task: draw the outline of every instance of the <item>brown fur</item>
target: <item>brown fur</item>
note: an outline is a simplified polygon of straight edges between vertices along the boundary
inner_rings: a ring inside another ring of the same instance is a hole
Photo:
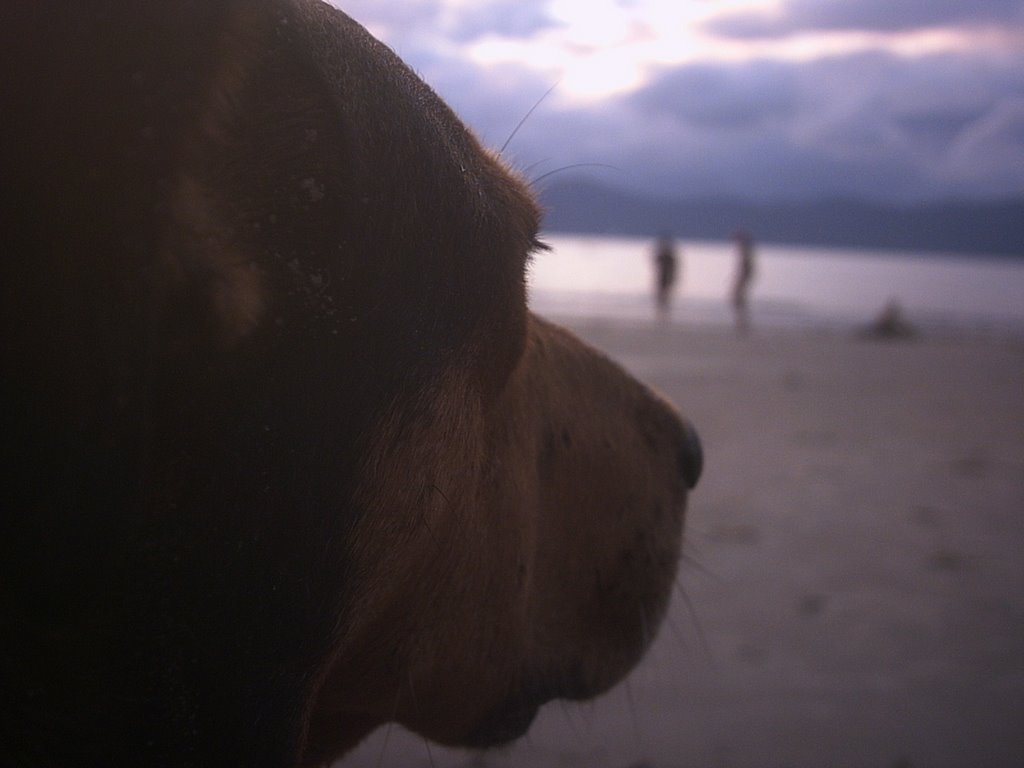
[[[396,721],[442,743],[487,747],[520,736],[545,700],[596,696],[627,674],[653,636],[675,577],[686,494],[700,472],[699,446],[674,409],[571,335],[527,313],[523,275],[541,218],[527,187],[480,145],[439,99],[389,52],[344,15],[312,0],[68,1],[17,5],[0,30],[0,108],[7,134],[0,157],[9,194],[2,207],[0,457],[8,471],[4,653],[0,655],[0,764],[312,766],[338,757],[379,724]]]

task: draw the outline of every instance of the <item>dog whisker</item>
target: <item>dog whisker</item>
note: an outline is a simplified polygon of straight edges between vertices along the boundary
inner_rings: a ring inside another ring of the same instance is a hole
[[[382,768],[387,750],[393,725],[393,722],[390,721],[386,724],[384,736],[376,765],[377,768]]]
[[[561,82],[556,82],[540,97],[517,124],[511,133],[501,147],[498,153],[499,155],[503,154],[506,149],[522,127],[532,114],[540,105],[558,86]]]
[[[641,627],[641,636],[642,642],[645,647],[649,645],[653,639],[652,633],[648,619],[647,613],[641,605],[639,611],[639,615]]]
[[[687,642],[684,634],[676,621],[669,612],[665,617],[665,622],[680,648],[688,650],[691,645]]]
[[[431,490],[437,493],[442,499],[445,504],[445,510],[457,518],[460,524],[464,524],[465,522],[462,511],[457,504],[453,504],[451,500],[440,487],[433,483],[428,486],[428,490]]]
[[[621,168],[609,164],[601,163],[577,163],[566,165],[545,173],[538,177],[530,181],[530,185],[534,187],[542,181],[556,174],[566,171],[581,168],[603,168],[621,172]]]
[[[420,493],[419,514],[420,521],[428,533],[435,547],[440,552],[442,548],[441,543],[428,521],[428,512],[431,508],[431,504],[425,502],[426,497],[428,497],[432,491],[437,493],[441,497],[445,504],[445,509],[455,511],[449,499],[437,485],[431,483],[424,488]]]
[[[582,733],[577,723],[573,721],[572,710],[567,702],[563,700],[559,700],[559,704],[565,720],[569,728],[577,741],[582,741]]]
[[[436,764],[434,760],[432,751],[429,740],[425,738],[421,738],[426,750],[429,764],[432,768],[436,768]]]
[[[679,595],[689,614],[700,646],[708,661],[711,666],[717,667],[714,656],[708,643],[698,614],[690,597],[678,580],[674,584],[675,590]]]
[[[421,507],[420,520],[423,526],[426,530],[436,549],[439,551],[441,550],[441,544],[430,525],[428,521],[426,512],[427,506]]]
[[[402,688],[398,685],[395,695],[395,699],[392,710],[391,717],[386,726],[383,741],[379,755],[378,754],[377,768],[382,768],[390,738],[393,725],[397,718],[401,698]]]
[[[551,161],[551,158],[544,158],[544,159],[536,161],[527,166],[521,170],[522,176],[527,176],[533,170],[539,166]]]
[[[684,551],[680,556],[680,561],[688,567],[696,571],[717,581],[722,581],[721,576],[710,569],[702,563],[692,554]]]
[[[418,715],[420,712],[419,703],[414,690],[411,669],[407,673],[407,684],[413,709]]]
[[[446,504],[450,507],[452,506],[450,500],[444,492],[435,484],[430,484],[429,489],[435,491],[444,500]]]
[[[576,707],[585,726],[587,734],[591,734],[593,730],[593,723],[596,706],[594,700],[589,700]]]
[[[642,740],[636,706],[631,683],[628,677],[625,682],[624,688],[633,729],[635,741],[637,746],[642,745]]]

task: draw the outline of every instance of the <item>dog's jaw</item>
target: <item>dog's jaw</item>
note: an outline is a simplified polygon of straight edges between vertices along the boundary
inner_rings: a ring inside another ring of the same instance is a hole
[[[563,330],[532,317],[523,357],[498,399],[487,404],[469,378],[448,376],[433,393],[435,398],[416,406],[422,420],[399,441],[381,429],[382,454],[367,465],[393,473],[369,478],[365,496],[378,506],[364,524],[382,528],[375,534],[356,537],[375,546],[355,555],[367,592],[350,614],[351,624],[313,712],[309,755],[327,759],[352,745],[338,740],[338,722],[397,722],[435,741],[456,746],[487,747],[511,741],[525,733],[541,705],[553,699],[587,699],[601,694],[624,677],[640,659],[657,632],[676,578],[687,489],[695,475],[692,435],[672,408]],[[580,381],[603,381],[580,389]]]

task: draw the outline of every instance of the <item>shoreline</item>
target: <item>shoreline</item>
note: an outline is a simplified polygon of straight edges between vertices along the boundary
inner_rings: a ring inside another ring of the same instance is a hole
[[[755,273],[750,295],[750,314],[754,327],[797,327],[854,328],[873,322],[887,305],[897,301],[909,321],[927,331],[1003,332],[1024,336],[1024,259],[1018,262],[975,257],[917,258],[903,254],[875,254],[827,250],[812,255],[797,249],[758,244]],[[642,239],[628,240],[553,238],[552,251],[537,255],[531,262],[528,281],[531,306],[541,314],[569,318],[588,317],[635,321],[653,320],[651,241]],[[679,273],[672,300],[672,317],[684,325],[733,325],[730,297],[737,262],[734,242],[691,242],[679,239]]]
[[[735,334],[735,323],[730,309],[722,302],[701,298],[678,302],[671,320],[665,323],[656,319],[648,296],[611,294],[567,294],[541,295],[531,302],[531,310],[554,322],[567,327],[620,326],[661,332],[665,330]],[[844,336],[856,337],[876,321],[885,306],[881,304],[874,313],[833,313],[818,312],[794,303],[762,301],[753,303],[750,323],[753,335],[783,333]],[[988,316],[948,313],[921,312],[903,309],[906,319],[917,332],[916,339],[942,339],[964,341],[1024,341],[1024,319],[1007,316]]]

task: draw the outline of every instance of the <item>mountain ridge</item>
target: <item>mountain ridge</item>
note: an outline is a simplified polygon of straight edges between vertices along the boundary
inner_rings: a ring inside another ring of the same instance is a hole
[[[985,201],[956,200],[900,205],[837,197],[818,201],[774,203],[725,198],[662,198],[635,194],[585,179],[548,184],[540,190],[539,198],[547,213],[544,230],[559,233],[647,236],[668,232],[682,239],[730,239],[738,229],[748,230],[758,241],[783,244],[1005,256],[1024,259],[1024,197]]]

